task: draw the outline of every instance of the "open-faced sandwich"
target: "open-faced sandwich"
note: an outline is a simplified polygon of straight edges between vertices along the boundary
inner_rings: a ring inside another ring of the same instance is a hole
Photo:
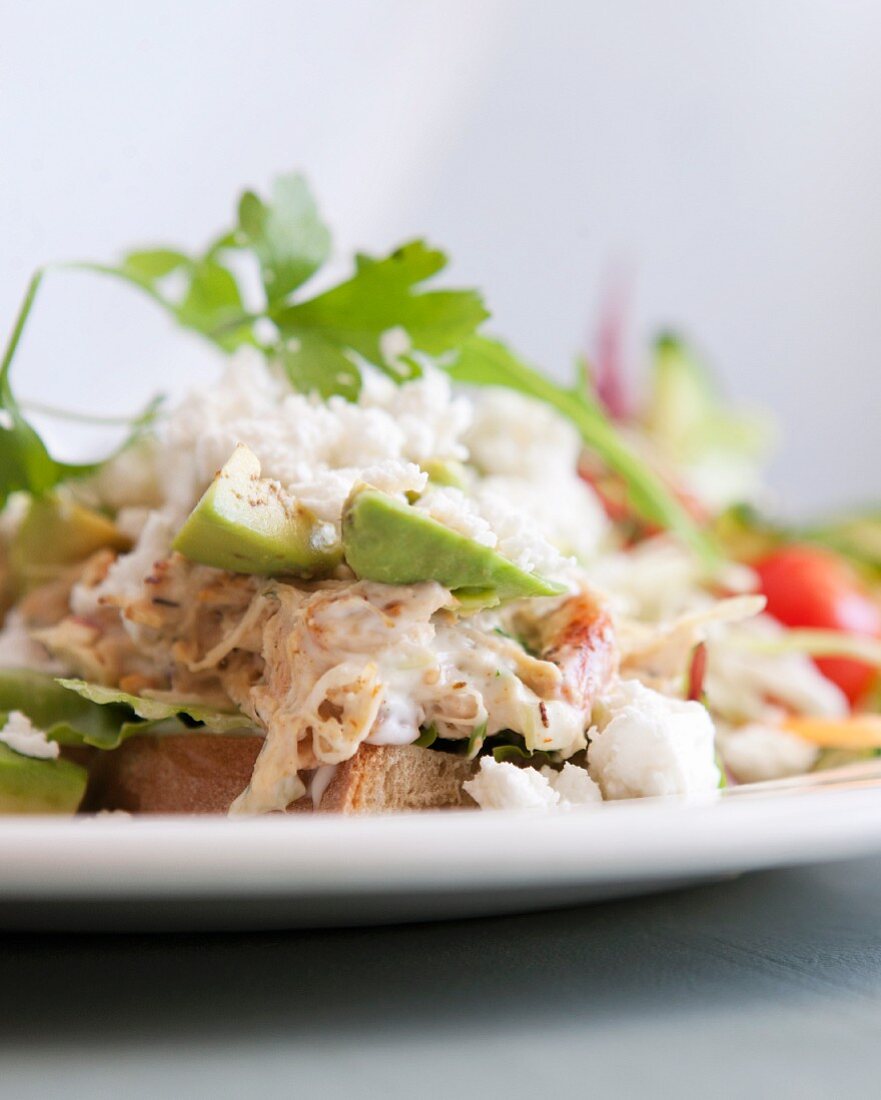
[[[135,286],[217,348],[217,380],[169,407],[155,405],[134,421],[127,442],[103,462],[74,465],[53,458],[13,392],[10,369],[43,272],[33,279],[2,361],[0,449],[3,627],[0,637],[0,810],[25,813],[121,810],[137,813],[377,812],[447,807],[563,808],[643,796],[711,795],[724,785],[776,778],[874,754],[881,746],[881,717],[874,716],[881,616],[874,586],[881,561],[881,522],[870,516],[795,531],[759,518],[761,423],[726,410],[691,353],[670,335],[658,340],[644,403],[625,404],[607,340],[598,365],[580,361],[570,386],[555,384],[482,329],[489,316],[478,293],[426,286],[446,263],[443,254],[416,240],[381,258],[359,255],[347,278],[328,286],[329,235],[301,178],[287,177],[267,200],[245,193],[234,226],[197,257],[166,248],[130,253],[116,266],[82,265]]]

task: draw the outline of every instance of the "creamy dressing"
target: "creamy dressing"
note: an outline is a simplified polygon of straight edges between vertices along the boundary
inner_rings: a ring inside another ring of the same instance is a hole
[[[312,775],[309,789],[309,793],[314,809],[318,809],[322,799],[336,772],[338,765],[334,764],[325,764],[317,768]]]
[[[529,656],[515,640],[497,634],[493,616],[477,617],[471,626],[453,618],[451,594],[437,584],[394,586],[361,582],[329,582],[315,592],[279,583],[269,596],[278,608],[262,628],[266,681],[251,689],[250,708],[268,731],[248,789],[234,802],[233,811],[251,813],[282,809],[306,791],[296,772],[350,759],[364,741],[377,745],[403,745],[415,742],[424,726],[433,725],[442,738],[464,740],[485,723],[488,736],[507,728],[522,734],[527,748],[570,756],[586,746],[584,710],[560,697],[562,678],[556,666]]]

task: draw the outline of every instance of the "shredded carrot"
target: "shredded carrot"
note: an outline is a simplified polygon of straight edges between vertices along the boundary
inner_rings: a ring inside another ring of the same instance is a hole
[[[881,715],[857,714],[847,718],[835,719],[808,717],[790,717],[781,724],[784,729],[812,743],[824,748],[856,751],[876,748],[881,749]]]

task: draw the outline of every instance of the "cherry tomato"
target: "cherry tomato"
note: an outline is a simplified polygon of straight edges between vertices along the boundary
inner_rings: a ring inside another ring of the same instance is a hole
[[[793,545],[775,551],[754,566],[760,578],[761,591],[767,597],[767,612],[786,626],[833,630],[873,637],[881,637],[881,608],[866,592],[855,573],[844,560],[829,552],[809,546]],[[870,666],[850,658],[818,658],[815,663],[824,675],[842,689],[852,704],[858,701],[872,685],[877,671]]]

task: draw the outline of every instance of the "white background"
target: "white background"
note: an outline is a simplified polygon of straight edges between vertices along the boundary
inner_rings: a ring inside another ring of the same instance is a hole
[[[881,498],[881,3],[838,0],[534,2],[527,0],[290,0],[152,0],[148,3],[5,2],[0,55],[0,318],[10,319],[31,268],[47,259],[111,257],[124,245],[165,240],[197,246],[228,219],[236,191],[296,166],[309,173],[340,246],[382,249],[406,236],[426,234],[453,252],[455,279],[485,287],[500,330],[557,375],[584,341],[610,278],[621,272],[632,287],[633,355],[659,325],[677,325],[699,341],[736,399],[773,407],[786,423],[785,442],[772,474],[787,503],[800,507]],[[20,388],[43,399],[127,412],[158,388],[212,376],[215,364],[192,340],[173,335],[145,301],[86,276],[58,276],[43,296],[16,375]]]

